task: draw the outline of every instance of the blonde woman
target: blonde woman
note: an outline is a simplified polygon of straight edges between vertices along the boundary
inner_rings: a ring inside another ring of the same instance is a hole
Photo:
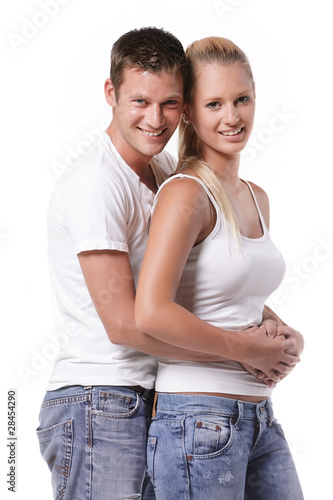
[[[160,359],[156,385],[157,397],[156,414],[149,432],[148,455],[148,471],[154,485],[157,500],[189,499],[258,500],[301,500],[303,496],[293,461],[282,430],[273,415],[271,398],[272,388],[298,361],[303,348],[303,339],[299,333],[285,326],[278,326],[269,337],[262,323],[265,300],[281,283],[285,270],[284,259],[269,236],[269,203],[266,193],[257,186],[239,178],[240,154],[250,137],[255,113],[255,87],[252,72],[245,54],[232,42],[223,38],[211,37],[193,43],[187,50],[189,76],[185,93],[184,120],[180,127],[180,145],[178,173],[166,181],[157,193],[148,244],[138,285],[136,304],[136,318],[139,329],[166,343],[224,357],[224,361],[216,363],[189,362]],[[260,370],[262,380],[256,378]]]

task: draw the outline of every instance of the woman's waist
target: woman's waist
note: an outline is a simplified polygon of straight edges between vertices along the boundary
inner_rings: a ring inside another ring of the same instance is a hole
[[[183,394],[196,394],[227,397],[227,398],[238,399],[255,403],[266,399],[272,394],[272,390],[264,383],[245,370],[240,364],[235,361],[227,361],[215,363],[193,362],[189,362],[169,360],[159,360],[156,384],[156,392]]]

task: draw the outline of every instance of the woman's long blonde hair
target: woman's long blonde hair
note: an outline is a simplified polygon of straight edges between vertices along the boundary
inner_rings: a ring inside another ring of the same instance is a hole
[[[239,232],[237,219],[224,190],[219,180],[215,174],[211,166],[198,158],[200,151],[200,140],[193,125],[181,119],[179,126],[179,159],[176,173],[185,168],[190,169],[203,181],[214,197],[223,214],[230,224],[234,234],[238,236]],[[217,63],[227,66],[236,62],[241,63],[248,73],[253,83],[253,74],[248,59],[242,50],[230,40],[220,37],[208,37],[194,42],[186,49],[186,54],[188,65],[188,77],[185,85],[184,94],[184,105],[191,106],[196,85],[196,76],[199,68],[211,63]]]

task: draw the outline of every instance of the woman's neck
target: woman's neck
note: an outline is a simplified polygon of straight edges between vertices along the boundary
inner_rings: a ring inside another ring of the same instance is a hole
[[[226,192],[230,192],[231,193],[238,190],[241,184],[239,174],[240,154],[226,155],[219,153],[217,155],[215,151],[213,154],[204,154],[200,155],[201,159],[212,167],[216,176],[217,176]]]

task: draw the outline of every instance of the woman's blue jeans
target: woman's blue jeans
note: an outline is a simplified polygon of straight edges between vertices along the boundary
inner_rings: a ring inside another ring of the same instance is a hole
[[[141,395],[131,389],[121,387],[105,386],[92,387],[72,386],[53,391],[47,392],[40,411],[40,423],[37,431],[42,455],[52,473],[51,477],[54,499],[59,500],[121,500],[138,499],[151,500],[155,498],[149,479],[146,475],[146,451],[148,427],[150,423],[153,399],[153,391],[147,390]]]
[[[214,396],[169,394],[159,393],[157,403],[157,416],[153,420],[149,432],[147,453],[148,472],[154,485],[156,500],[302,500],[303,495],[292,457],[283,432],[273,415],[271,400],[255,404]]]

